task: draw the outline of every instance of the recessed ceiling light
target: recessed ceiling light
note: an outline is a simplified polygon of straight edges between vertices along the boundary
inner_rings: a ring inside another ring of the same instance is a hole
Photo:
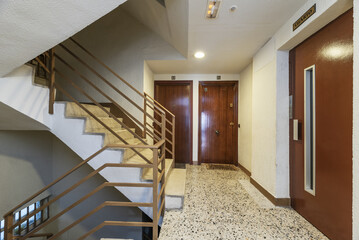
[[[201,51],[198,51],[194,54],[195,58],[200,59],[205,57],[205,53]]]

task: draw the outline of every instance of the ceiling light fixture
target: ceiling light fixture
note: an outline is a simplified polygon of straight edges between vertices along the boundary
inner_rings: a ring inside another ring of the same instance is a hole
[[[200,59],[204,58],[205,57],[205,53],[201,51],[198,51],[194,54],[195,58]]]
[[[217,17],[218,15],[219,8],[220,6],[221,0],[209,0],[207,5],[206,16],[208,18],[213,19]]]

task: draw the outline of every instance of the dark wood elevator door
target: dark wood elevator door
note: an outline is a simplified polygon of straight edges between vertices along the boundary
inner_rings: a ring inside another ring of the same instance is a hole
[[[181,164],[185,163],[192,164],[192,81],[155,81],[155,99],[175,115],[175,164]],[[171,140],[172,136],[167,133],[167,135]]]
[[[293,140],[293,130],[290,128],[291,192],[292,207],[332,240],[352,240],[352,136],[353,62],[352,47],[353,39],[353,11],[350,10],[329,24],[295,48],[290,53],[290,92],[293,96],[293,119],[298,120],[299,126],[299,140]],[[314,78],[314,90],[308,90],[308,79],[306,69],[315,65]],[[305,108],[309,103],[315,106],[315,110],[309,110],[315,112],[315,121],[305,120]],[[305,173],[315,176],[314,186],[309,184],[309,188],[315,187],[314,195],[308,192],[308,187],[305,183]],[[307,136],[311,136],[310,131],[315,134],[314,140],[308,140],[313,142],[308,151],[315,151],[308,157],[305,153],[306,139],[305,135],[307,131]],[[316,160],[308,162],[314,166],[314,171],[304,167],[306,158]],[[310,96],[314,93],[315,97],[311,99],[310,103],[305,101],[305,96]],[[314,128],[305,128],[305,124]],[[293,120],[289,124],[293,128]]]
[[[199,85],[199,163],[237,164],[237,112],[237,82],[200,82]]]

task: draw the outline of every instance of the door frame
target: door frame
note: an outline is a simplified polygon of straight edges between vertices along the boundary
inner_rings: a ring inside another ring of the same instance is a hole
[[[191,80],[163,80],[165,81],[160,80],[156,80],[155,82],[154,80],[154,99],[157,99],[156,92],[156,86],[165,86],[172,85],[170,86],[183,85],[189,85],[190,87],[190,162],[189,160],[190,165],[193,165],[193,81]],[[178,129],[179,128],[175,128],[175,133]]]
[[[238,80],[234,80],[232,81],[199,81],[198,84],[198,92],[199,90],[198,99],[198,162],[199,166],[202,162],[201,157],[201,122],[202,104],[201,105],[202,99],[202,91],[203,86],[212,86],[235,85],[234,96],[234,127],[235,125],[234,140],[235,142],[233,152],[234,156],[232,165],[233,164],[238,167],[238,112]]]

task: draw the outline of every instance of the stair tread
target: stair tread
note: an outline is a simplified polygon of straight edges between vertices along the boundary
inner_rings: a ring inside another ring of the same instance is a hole
[[[137,154],[132,157],[126,160],[124,160],[124,163],[139,164],[146,164],[147,162],[142,158],[138,155]],[[146,149],[142,151],[141,154],[147,158],[150,162],[152,162],[153,154],[152,150],[150,149]]]
[[[126,139],[125,141],[130,145],[141,145],[143,144],[139,139],[135,138],[130,138],[132,139]],[[119,140],[118,142],[114,143],[111,144],[123,144],[123,142]],[[117,148],[124,149],[121,147],[112,147],[110,148],[117,149]],[[145,138],[144,141],[147,141]]]
[[[186,169],[183,169],[173,168],[167,180],[165,192],[166,192],[166,196],[184,196],[185,194],[186,173]]]
[[[66,105],[66,111],[65,109],[66,116],[71,117],[82,117],[91,116],[86,112],[79,106],[76,103],[72,102],[68,102]],[[93,114],[96,116],[108,117],[107,116],[109,115],[99,107],[95,105],[89,104],[80,104],[83,106]],[[110,111],[110,108],[108,107],[103,107],[108,111]]]

